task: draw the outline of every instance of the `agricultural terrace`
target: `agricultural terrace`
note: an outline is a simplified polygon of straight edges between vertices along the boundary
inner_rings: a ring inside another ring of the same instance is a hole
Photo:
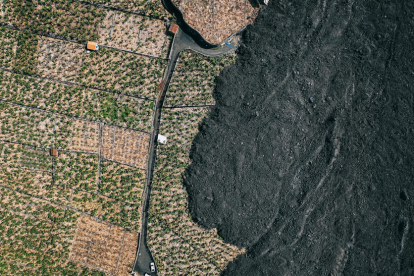
[[[39,43],[39,47],[37,71],[44,76],[49,76],[57,80],[74,82],[80,84],[109,90],[113,90],[139,97],[155,98],[157,93],[156,88],[162,78],[166,61],[162,59],[152,58],[106,48],[102,48],[98,51],[94,52],[89,52],[85,50],[85,45],[49,38],[43,38]]]
[[[164,105],[169,107],[180,106],[189,106],[212,105],[215,103],[212,94],[215,83],[215,79],[223,68],[235,62],[236,56],[235,54],[228,55],[218,58],[206,57],[200,54],[195,53],[191,51],[184,51],[180,57],[179,61],[175,70],[171,81],[169,87],[168,97],[166,97]]]
[[[100,221],[95,220],[89,216],[83,215],[78,221],[75,239],[69,259],[73,262],[79,263],[90,268],[115,275],[129,275],[130,269],[135,259],[135,252],[137,247],[138,237],[138,233],[130,232],[120,227],[116,226]]]
[[[117,11],[109,11],[100,25],[99,34],[99,44],[116,48],[145,54],[158,57],[167,57],[170,42],[169,35],[167,37],[165,23],[161,20],[151,19],[145,16],[125,13]]]
[[[115,1],[106,7],[97,7],[95,3],[90,3],[72,0],[40,0],[36,1],[20,0],[3,0],[0,4],[1,13],[0,22],[13,26],[28,33],[45,35],[83,43],[87,41],[97,41],[101,44],[119,49],[160,57],[166,57],[170,40],[167,36],[163,18],[167,16],[156,17],[149,10],[159,9],[158,4],[162,6],[160,1],[144,2],[146,7],[142,7],[143,12],[138,11],[140,15],[127,11],[136,12],[133,7],[138,1]],[[129,5],[125,11],[112,11],[109,7],[123,6],[124,3]]]
[[[167,62],[164,58],[168,55],[171,39],[166,36],[164,22],[158,19],[149,19],[143,14],[162,18],[164,12],[159,1],[146,2],[101,0],[92,2],[125,10],[114,12],[106,7],[99,7],[85,1],[59,0],[0,0],[0,23],[9,26],[0,28],[0,275],[129,275],[135,256],[141,224],[141,205],[146,177],[148,151],[157,87],[161,81]],[[95,41],[108,45],[95,52],[85,51],[85,41]],[[51,156],[50,149],[58,149],[58,156]]]
[[[154,105],[153,101],[136,98],[109,92],[51,81],[40,77],[32,77],[6,71],[0,70],[0,98],[5,102],[9,102],[73,117],[94,121],[99,121],[115,125],[147,131],[151,128],[152,117]]]
[[[218,235],[216,230],[207,231],[197,226],[192,220],[188,212],[187,192],[182,184],[182,176],[189,163],[189,152],[191,144],[198,130],[199,122],[210,112],[208,107],[196,108],[164,108],[160,133],[168,137],[167,145],[158,144],[158,149],[149,211],[148,240],[149,246],[156,261],[159,275],[219,275],[221,270],[238,255],[245,251],[224,243]]]

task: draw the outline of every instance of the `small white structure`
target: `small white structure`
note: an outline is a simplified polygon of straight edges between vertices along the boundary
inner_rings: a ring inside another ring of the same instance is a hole
[[[167,142],[167,137],[164,136],[160,134],[158,134],[157,139],[158,142],[165,145]]]
[[[268,5],[269,0],[264,0],[264,4],[267,5]]]

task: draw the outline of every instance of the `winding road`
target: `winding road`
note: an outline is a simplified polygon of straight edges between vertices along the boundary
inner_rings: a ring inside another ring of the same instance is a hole
[[[184,50],[192,50],[203,55],[211,57],[218,57],[234,51],[237,49],[237,45],[230,47],[226,45],[212,49],[204,49],[195,42],[190,35],[186,34],[182,29],[179,29],[175,36],[171,46],[169,61],[163,77],[163,86],[157,99],[154,114],[153,127],[152,127],[147,170],[147,182],[143,193],[142,214],[142,220],[141,233],[139,237],[138,248],[132,271],[142,275],[157,275],[156,272],[151,272],[150,265],[151,262],[155,262],[147,243],[148,218],[148,214],[153,176],[156,158],[157,140],[157,136],[159,132],[161,113],[165,97],[175,68],[180,54]]]

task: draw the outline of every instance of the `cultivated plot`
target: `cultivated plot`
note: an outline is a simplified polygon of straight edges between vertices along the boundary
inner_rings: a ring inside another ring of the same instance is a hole
[[[53,137],[54,119],[52,114],[37,111],[2,103],[0,103],[0,139],[27,144],[39,147],[51,147],[53,143]]]
[[[0,165],[3,166],[19,168],[26,168],[30,170],[48,171],[49,173],[52,169],[52,160],[50,156],[48,151],[44,149],[31,147],[23,145],[10,143],[0,143]]]
[[[111,90],[136,96],[143,97],[155,98],[156,94],[156,87],[161,80],[166,63],[163,59],[147,57],[111,49],[103,48],[96,52],[86,52],[85,45],[69,42],[63,42],[59,40],[48,38],[43,38],[41,42],[38,57],[39,62],[37,66],[37,71],[44,75],[60,80],[69,81],[88,86]]]
[[[120,94],[102,91],[95,89],[86,88],[76,85],[70,85],[36,77],[32,77],[0,70],[0,96],[3,101],[20,104],[66,115],[95,121],[99,121],[130,128],[145,130],[149,130],[151,126],[151,122],[154,105],[153,101],[136,98]]]
[[[219,275],[226,265],[244,251],[223,242],[217,234],[216,230],[207,231],[199,227],[193,222],[188,213],[188,202],[186,190],[182,183],[182,176],[189,163],[189,152],[192,141],[198,131],[198,125],[208,112],[209,108],[165,108],[163,112],[163,117],[160,132],[168,137],[168,145],[158,145],[157,162],[154,174],[154,181],[152,186],[151,203],[149,211],[149,219],[148,242],[156,260],[159,273],[167,275]]]
[[[101,166],[101,173],[99,191],[106,196],[119,200],[126,201],[132,203],[140,202],[142,198],[142,195],[146,180],[145,175],[145,170],[132,168],[118,163],[110,162],[106,161],[102,161]]]
[[[76,262],[94,269],[99,270],[116,275],[127,275],[131,270],[137,248],[138,233],[130,232],[122,228],[100,221],[95,220],[91,217],[84,215],[78,221],[75,238],[72,250],[70,254],[70,260]]]
[[[167,39],[166,32],[166,28],[163,21],[155,19],[151,19],[145,16],[136,15],[113,11],[109,11],[100,26],[99,33],[99,44],[110,46],[118,49],[127,50],[157,57],[161,56],[162,49]]]
[[[148,154],[149,140],[149,134],[137,131],[111,126],[104,126],[103,131],[102,158],[109,160],[111,160],[125,164],[139,168],[145,168]]]
[[[224,67],[234,63],[236,58],[235,54],[225,56],[218,58],[211,58],[189,51],[185,51],[180,58],[170,84],[165,101],[165,106],[183,106],[206,105],[212,105],[215,103],[212,94],[215,83],[215,79]]]

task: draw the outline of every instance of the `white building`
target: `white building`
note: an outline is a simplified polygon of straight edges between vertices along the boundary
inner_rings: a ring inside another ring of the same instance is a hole
[[[158,143],[164,144],[164,146],[167,142],[167,137],[164,136],[160,134],[158,134],[157,139]]]

